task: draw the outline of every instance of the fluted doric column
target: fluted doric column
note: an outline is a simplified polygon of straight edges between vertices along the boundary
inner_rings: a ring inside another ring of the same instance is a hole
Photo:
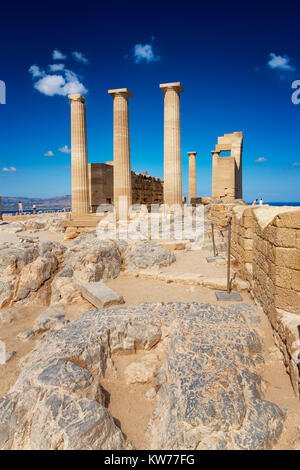
[[[113,135],[114,157],[114,202],[117,219],[123,220],[127,220],[132,201],[131,173],[130,152],[129,127],[129,119],[128,98],[133,96],[127,88],[120,89],[108,90],[108,92],[113,98]]]
[[[181,142],[180,119],[180,94],[183,90],[179,82],[172,83],[160,84],[160,87],[164,93],[164,203],[170,206],[177,205],[182,205],[182,179],[181,156]]]
[[[81,94],[73,94],[68,96],[71,103],[71,162],[72,184],[72,216],[84,215],[89,213],[89,200],[88,177],[87,143],[86,128],[85,99]]]
[[[196,173],[196,156],[197,152],[187,152],[189,156],[189,203],[191,203],[191,199],[197,197]]]

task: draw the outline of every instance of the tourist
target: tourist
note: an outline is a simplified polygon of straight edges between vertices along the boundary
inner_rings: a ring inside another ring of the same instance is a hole
[[[18,211],[19,215],[23,215],[23,205],[21,201],[19,201],[18,206]]]
[[[35,202],[33,204],[33,214],[36,214],[36,208],[37,206]]]
[[[256,199],[252,202],[252,206],[253,206],[258,204],[258,199]]]
[[[259,206],[260,204],[262,207],[263,203],[262,197],[259,202]]]

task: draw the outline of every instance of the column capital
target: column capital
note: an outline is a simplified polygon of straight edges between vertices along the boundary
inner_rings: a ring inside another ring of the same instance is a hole
[[[121,88],[119,89],[112,89],[108,90],[108,94],[110,94],[113,98],[118,95],[120,95],[126,98],[133,97],[132,93],[127,89],[129,88]]]
[[[195,152],[187,152],[188,155],[195,155],[198,153],[194,151]]]
[[[214,151],[211,151],[213,157],[215,154],[218,156],[220,155],[220,151],[212,150]]]
[[[68,94],[68,98],[71,102],[74,101],[78,101],[84,103],[85,103],[85,99],[82,95],[78,94],[70,94],[69,96]]]
[[[169,89],[173,89],[179,93],[184,91],[182,86],[180,82],[172,82],[170,83],[166,83],[158,85],[163,92],[164,93]]]

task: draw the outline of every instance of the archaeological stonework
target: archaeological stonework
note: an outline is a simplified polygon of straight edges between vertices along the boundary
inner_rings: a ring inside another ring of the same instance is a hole
[[[222,137],[218,137],[218,143],[212,153],[212,199],[223,199],[227,200],[234,199],[242,199],[242,161],[243,139],[243,132],[235,132],[231,134],[226,134]],[[221,156],[223,151],[230,152],[230,156]]]
[[[179,82],[161,84],[160,87],[164,94],[164,203],[169,205],[170,207],[174,205],[182,205],[182,176],[181,153],[181,139],[180,116],[180,94],[184,90]]]
[[[189,158],[189,203],[191,203],[192,199],[197,198],[197,192],[196,171],[196,156],[197,152],[188,152]]]
[[[274,330],[274,337],[284,356],[285,364],[290,375],[295,394],[300,398],[300,379],[298,366],[300,330],[300,210],[295,207],[265,207],[236,207],[232,209],[233,219],[233,225],[232,254],[236,262],[240,277],[248,281],[250,290],[254,298],[259,302],[269,319]]]
[[[78,94],[68,95],[71,103],[71,160],[72,182],[72,214],[76,216],[86,215],[89,211],[88,188],[87,146],[86,126],[85,103],[85,98]]]
[[[112,162],[108,164],[100,163],[92,163],[88,164],[89,188],[90,206],[92,212],[95,212],[100,204],[114,204],[114,193],[113,189],[114,185],[114,168]],[[154,204],[163,204],[163,180],[143,173],[136,173],[131,171],[132,204],[145,204],[149,205]]]
[[[132,203],[131,173],[130,152],[129,125],[129,114],[128,99],[133,96],[127,88],[121,88],[123,89],[108,90],[108,92],[113,98],[113,133],[114,169],[114,180],[113,184],[114,192],[114,202],[117,218],[123,220],[127,220],[130,207]]]

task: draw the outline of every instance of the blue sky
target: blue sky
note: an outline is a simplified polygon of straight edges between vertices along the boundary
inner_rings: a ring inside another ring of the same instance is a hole
[[[5,196],[51,197],[70,193],[70,111],[67,96],[68,91],[81,91],[86,97],[88,148],[89,162],[104,162],[113,159],[112,99],[107,93],[108,89],[126,87],[135,95],[130,100],[130,129],[132,169],[163,177],[163,94],[159,88],[159,83],[180,81],[185,91],[181,95],[181,116],[183,193],[188,194],[188,151],[197,151],[197,187],[199,196],[211,195],[211,152],[219,135],[240,130],[244,132],[243,176],[244,198],[249,201],[260,196],[266,201],[300,201],[300,151],[299,147],[300,105],[292,104],[292,82],[300,80],[299,21],[295,2],[269,8],[261,2],[241,6],[223,2],[213,2],[208,6],[195,6],[187,1],[175,8],[174,3],[151,3],[151,8],[113,2],[112,8],[86,0],[81,10],[74,3],[54,2],[41,4],[28,1],[25,6],[1,6],[0,28],[1,52],[0,79],[6,83],[6,104],[0,106],[0,195]]]

